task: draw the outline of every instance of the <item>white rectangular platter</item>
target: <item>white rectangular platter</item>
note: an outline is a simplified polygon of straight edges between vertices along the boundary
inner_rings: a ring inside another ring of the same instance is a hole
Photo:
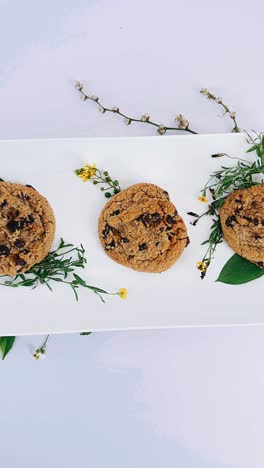
[[[126,301],[114,296],[107,296],[105,305],[95,294],[84,289],[79,291],[79,303],[75,301],[72,291],[66,285],[56,284],[52,293],[43,285],[34,290],[27,288],[10,288],[0,287],[1,304],[0,317],[0,336],[12,335],[75,332],[92,330],[107,330],[191,326],[226,325],[264,323],[264,313],[259,299],[263,286],[262,279],[240,286],[230,286],[215,282],[222,266],[233,253],[225,243],[219,245],[215,259],[204,281],[200,279],[196,264],[203,257],[204,249],[200,243],[208,238],[210,222],[206,219],[195,227],[191,226],[188,211],[200,212],[206,208],[197,198],[210,173],[222,164],[223,160],[210,158],[211,154],[221,152],[236,156],[244,155],[247,145],[245,135],[226,134],[214,135],[92,139],[21,140],[0,142],[0,177],[8,181],[32,185],[49,200],[55,212],[57,224],[54,248],[61,237],[74,244],[83,243],[87,253],[87,269],[80,273],[92,284],[114,292],[124,286],[130,291]],[[137,272],[115,263],[106,255],[99,242],[97,234],[97,220],[106,200],[100,190],[89,182],[84,183],[74,175],[74,169],[81,167],[85,162],[95,163],[120,181],[123,188],[138,182],[149,182],[159,185],[169,192],[171,199],[186,222],[191,242],[177,263],[169,270],[161,274],[152,274]]]

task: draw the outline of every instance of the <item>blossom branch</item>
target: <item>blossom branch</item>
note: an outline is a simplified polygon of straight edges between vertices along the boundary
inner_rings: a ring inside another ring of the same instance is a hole
[[[156,123],[151,120],[149,115],[147,114],[142,115],[140,119],[133,118],[128,116],[119,110],[119,108],[115,106],[111,108],[106,107],[102,104],[97,96],[85,94],[83,84],[76,80],[75,85],[76,89],[80,92],[80,97],[83,101],[88,100],[95,102],[98,106],[99,110],[102,114],[108,112],[114,113],[119,115],[124,118],[125,124],[129,125],[133,122],[149,124],[157,128],[157,134],[164,135],[168,131],[182,131],[193,134],[197,134],[198,133],[189,128],[189,123],[182,114],[177,115],[175,119],[178,124],[178,127],[171,127]]]
[[[236,112],[231,112],[229,106],[226,105],[223,101],[221,97],[218,97],[211,93],[207,88],[202,88],[204,89],[201,89],[200,93],[205,96],[209,99],[214,101],[221,106],[224,110],[224,114],[228,114],[229,116],[233,121],[234,126],[232,132],[236,133],[240,133],[241,130],[240,129],[238,126],[236,118]]]

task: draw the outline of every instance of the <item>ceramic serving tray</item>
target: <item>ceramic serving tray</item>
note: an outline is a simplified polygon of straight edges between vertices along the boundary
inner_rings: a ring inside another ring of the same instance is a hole
[[[127,301],[115,296],[106,296],[105,304],[95,295],[87,290],[79,290],[79,302],[76,302],[71,289],[64,285],[55,284],[52,293],[43,285],[36,289],[0,287],[1,304],[0,317],[0,336],[9,335],[36,334],[107,330],[242,324],[264,323],[264,313],[259,298],[263,285],[262,279],[244,285],[232,286],[215,282],[220,270],[232,253],[231,249],[224,243],[218,247],[215,258],[204,280],[201,280],[195,263],[203,257],[204,249],[200,243],[209,237],[210,219],[202,221],[195,227],[190,225],[191,218],[187,215],[187,211],[202,212],[206,207],[198,201],[199,192],[211,173],[223,162],[209,157],[215,153],[227,153],[233,156],[242,156],[248,147],[244,135],[232,134],[215,135],[124,138],[28,140],[0,141],[0,177],[8,181],[32,185],[48,199],[54,210],[57,224],[54,248],[61,237],[73,244],[83,243],[87,256],[87,269],[80,272],[89,283],[114,292],[121,287],[126,287],[129,293]],[[74,170],[87,163],[96,163],[98,168],[109,171],[112,176],[118,179],[122,188],[140,182],[150,182],[160,186],[169,192],[171,199],[186,222],[191,242],[177,263],[169,270],[160,274],[153,274],[137,272],[115,263],[106,255],[99,242],[97,234],[97,220],[106,200],[98,188],[89,182],[84,183],[74,175]]]

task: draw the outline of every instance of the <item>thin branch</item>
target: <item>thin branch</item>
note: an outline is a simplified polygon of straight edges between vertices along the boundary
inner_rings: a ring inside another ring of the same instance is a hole
[[[229,106],[226,105],[223,101],[221,97],[217,97],[206,88],[202,88],[204,89],[201,89],[200,93],[205,96],[209,99],[212,100],[221,106],[224,110],[224,114],[228,114],[231,119],[233,120],[233,124],[234,124],[232,132],[236,133],[240,133],[241,130],[240,129],[237,123],[236,116],[236,112],[231,112]]]
[[[108,112],[117,114],[122,117],[123,117],[126,124],[129,125],[133,122],[148,124],[153,126],[157,128],[157,132],[161,135],[165,134],[168,131],[181,131],[186,132],[192,134],[196,134],[198,133],[189,128],[189,122],[180,114],[176,117],[176,121],[178,121],[178,127],[174,127],[166,126],[162,124],[159,124],[151,120],[148,114],[142,115],[140,119],[135,118],[127,116],[127,115],[120,111],[118,107],[114,107],[110,108],[106,107],[102,104],[97,96],[91,96],[87,94],[84,90],[83,85],[78,81],[76,81],[75,84],[76,89],[80,92],[80,96],[83,101],[88,100],[92,101],[96,103],[99,109],[102,114]]]

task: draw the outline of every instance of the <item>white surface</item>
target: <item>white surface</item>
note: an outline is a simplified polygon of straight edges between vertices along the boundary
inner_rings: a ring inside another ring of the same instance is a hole
[[[205,250],[200,244],[209,237],[211,221],[207,220],[196,228],[190,225],[191,218],[186,213],[191,210],[203,212],[206,208],[197,199],[210,174],[219,167],[219,160],[212,159],[211,155],[221,152],[233,157],[243,157],[248,147],[245,135],[229,134],[222,135],[172,136],[165,138],[159,137],[34,140],[0,141],[0,154],[2,154],[1,175],[3,179],[31,184],[51,202],[56,218],[56,232],[54,249],[62,236],[67,243],[84,246],[88,261],[86,269],[77,272],[91,284],[113,292],[124,286],[130,291],[128,301],[122,301],[117,297],[105,296],[105,305],[89,290],[79,290],[79,302],[75,301],[72,290],[64,285],[52,284],[53,295],[45,285],[32,291],[28,288],[4,288],[1,292],[2,312],[0,316],[0,335],[35,334],[126,329],[187,326],[264,323],[263,310],[258,307],[258,296],[262,287],[261,280],[241,286],[231,286],[215,282],[223,266],[233,253],[226,243],[218,247],[218,252],[205,280],[201,282],[195,263],[203,257]],[[137,272],[112,262],[104,252],[98,239],[97,220],[106,200],[92,183],[84,184],[74,174],[75,169],[83,166],[88,161],[103,170],[107,169],[113,177],[117,177],[123,188],[139,182],[155,183],[168,191],[180,214],[184,217],[190,238],[190,244],[173,268],[161,274],[149,274]],[[205,308],[203,304],[204,295],[209,303],[214,303],[214,308]]]
[[[51,339],[46,361],[36,362],[29,356],[33,345],[39,344],[39,338],[20,338],[13,353],[1,366],[1,419],[0,462],[6,468],[56,467],[129,468],[161,467],[200,468],[262,468],[264,456],[263,441],[263,404],[264,382],[263,375],[264,331],[262,327],[96,333],[86,338],[75,335],[56,336]],[[114,116],[101,116],[91,104],[81,102],[71,87],[71,80],[78,78],[86,80],[91,92],[99,93],[109,105],[117,104],[136,114],[147,110],[160,121],[169,122],[178,111],[187,114],[194,128],[203,132],[227,131],[231,128],[229,119],[218,118],[219,111],[197,93],[201,86],[208,86],[224,97],[239,114],[241,126],[263,130],[264,110],[262,103],[263,89],[262,39],[263,6],[260,0],[249,2],[224,0],[220,2],[190,0],[186,2],[138,0],[89,1],[85,0],[46,2],[1,0],[0,138],[32,137],[150,135],[154,130],[144,126],[135,125],[128,128]],[[204,296],[203,305],[208,309],[214,306]]]

